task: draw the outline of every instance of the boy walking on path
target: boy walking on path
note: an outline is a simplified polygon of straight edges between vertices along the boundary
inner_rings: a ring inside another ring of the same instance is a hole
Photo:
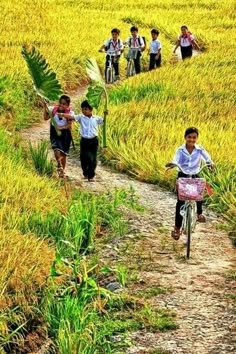
[[[140,63],[141,53],[144,49],[145,51],[145,44],[143,38],[139,35],[138,34],[138,27],[134,26],[133,25],[130,29],[131,35],[126,41],[129,47],[131,48],[135,48],[137,49],[137,53],[136,58],[134,58],[135,71],[137,75],[138,74],[141,72],[141,67]]]
[[[106,40],[99,50],[99,52],[103,52],[104,51],[108,54],[112,54],[112,63],[114,67],[116,78],[117,79],[121,78],[120,77],[119,66],[119,60],[121,55],[123,51],[123,41],[119,38],[120,32],[121,31],[117,28],[113,28],[111,32],[112,38]],[[109,55],[107,55],[106,58],[105,69],[105,73],[109,63]]]
[[[156,68],[161,66],[161,49],[162,47],[160,42],[158,39],[159,31],[156,29],[152,29],[151,32],[152,40],[150,43],[149,53],[150,55],[149,70],[152,70]]]
[[[94,181],[95,174],[95,170],[97,165],[98,138],[98,126],[103,124],[103,118],[93,115],[93,108],[88,101],[83,101],[81,105],[82,113],[78,115],[62,114],[60,116],[70,121],[74,120],[80,124],[80,133],[81,137],[80,146],[80,153],[81,167],[83,172],[84,178],[88,179],[90,182]]]

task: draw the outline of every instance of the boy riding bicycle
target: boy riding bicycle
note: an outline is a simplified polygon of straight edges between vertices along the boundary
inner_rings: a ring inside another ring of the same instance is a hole
[[[130,29],[131,35],[127,40],[126,42],[131,49],[137,50],[137,53],[135,58],[133,58],[135,67],[135,70],[136,74],[140,73],[141,71],[141,63],[140,65],[141,52],[144,51],[146,46],[143,39],[144,38],[139,35],[138,34],[138,27],[134,26],[133,25]]]
[[[123,41],[119,38],[120,32],[121,31],[117,28],[113,28],[111,32],[112,38],[106,40],[99,50],[99,52],[103,52],[105,51],[107,53],[105,67],[105,73],[109,65],[109,63],[110,55],[111,55],[113,67],[114,67],[116,79],[117,81],[120,77],[119,66],[119,60],[121,55],[123,51]]]
[[[181,145],[177,150],[172,162],[167,163],[165,167],[171,167],[172,163],[177,164],[185,171],[188,173],[178,172],[178,178],[187,178],[190,174],[194,178],[199,178],[198,174],[200,170],[201,161],[203,160],[212,168],[214,168],[214,164],[212,161],[210,156],[206,150],[201,146],[196,144],[198,138],[199,132],[197,128],[191,127],[186,130],[184,136],[185,140],[185,144]],[[170,235],[176,240],[180,239],[180,232],[183,218],[180,213],[180,208],[184,205],[184,201],[178,198],[176,206],[175,225],[174,229]],[[200,222],[205,222],[206,220],[205,216],[202,213],[202,201],[197,201],[197,220]]]

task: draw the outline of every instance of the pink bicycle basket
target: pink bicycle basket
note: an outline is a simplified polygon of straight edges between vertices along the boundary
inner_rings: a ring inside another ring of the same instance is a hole
[[[178,178],[176,184],[177,184],[177,188],[178,196],[179,200],[194,200],[199,201],[203,200],[203,194],[206,186],[206,182],[205,179],[201,178]]]

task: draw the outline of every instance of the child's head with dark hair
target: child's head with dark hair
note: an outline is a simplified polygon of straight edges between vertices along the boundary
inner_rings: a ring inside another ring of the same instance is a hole
[[[86,100],[82,102],[81,105],[82,112],[84,115],[89,117],[92,116],[92,112],[93,108],[89,103],[87,100]]]
[[[115,42],[117,40],[120,34],[120,30],[118,28],[114,28],[114,30],[113,28],[111,32],[112,36],[112,38]]]
[[[136,37],[138,33],[138,27],[136,26],[132,26],[130,29],[130,31],[133,37]]]
[[[120,35],[120,30],[117,28],[113,28],[111,31],[112,34],[115,33],[119,35]]]
[[[59,99],[59,103],[58,112],[62,112],[61,113],[65,112],[65,110],[69,108],[70,104],[71,101],[69,96],[64,94],[65,95],[61,95]]]
[[[188,32],[188,28],[187,25],[182,25],[181,27],[181,31],[184,35],[185,34]]]
[[[190,149],[193,149],[197,141],[199,133],[198,129],[194,127],[187,128],[184,135],[186,143],[186,147]]]
[[[199,134],[199,130],[198,129],[194,127],[189,127],[191,128],[186,129],[184,136],[185,137],[191,134],[195,133],[197,136],[198,138]]]
[[[71,101],[70,97],[68,95],[62,94],[64,95],[61,95],[59,99],[59,103],[62,103],[60,102],[64,100],[67,104],[69,106]]]
[[[154,34],[159,35],[159,33],[158,29],[153,28],[151,31],[151,34]]]
[[[151,30],[151,35],[153,40],[157,39],[158,35],[159,35],[159,31],[158,30],[154,28],[154,29]]]

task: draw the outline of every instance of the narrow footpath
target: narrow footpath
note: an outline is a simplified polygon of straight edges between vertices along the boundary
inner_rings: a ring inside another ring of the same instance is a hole
[[[145,212],[141,213],[133,211],[129,216],[129,228],[123,240],[117,240],[116,247],[107,246],[102,256],[106,258],[121,259],[128,263],[136,263],[138,271],[137,281],[132,285],[130,290],[135,292],[159,287],[170,290],[151,298],[151,304],[155,307],[162,307],[176,311],[178,329],[172,331],[152,333],[144,330],[133,333],[131,337],[132,341],[135,345],[125,351],[129,354],[156,353],[187,354],[227,354],[236,352],[236,339],[235,302],[230,295],[235,294],[235,251],[226,233],[219,228],[220,221],[212,211],[207,210],[205,214],[207,218],[206,224],[198,224],[194,233],[191,250],[191,257],[189,261],[184,260],[185,251],[181,239],[177,242],[171,239],[170,232],[173,224],[176,198],[173,194],[154,185],[137,181],[124,174],[114,172],[100,163],[98,164],[96,182],[90,183],[82,179],[79,158],[75,157],[68,159],[67,173],[73,184],[77,187],[97,193],[111,191],[117,188],[133,188],[140,202],[145,208]],[[49,122],[41,122],[22,132],[23,139],[37,142],[43,139],[49,139]],[[125,255],[120,252],[123,241],[130,246]]]

